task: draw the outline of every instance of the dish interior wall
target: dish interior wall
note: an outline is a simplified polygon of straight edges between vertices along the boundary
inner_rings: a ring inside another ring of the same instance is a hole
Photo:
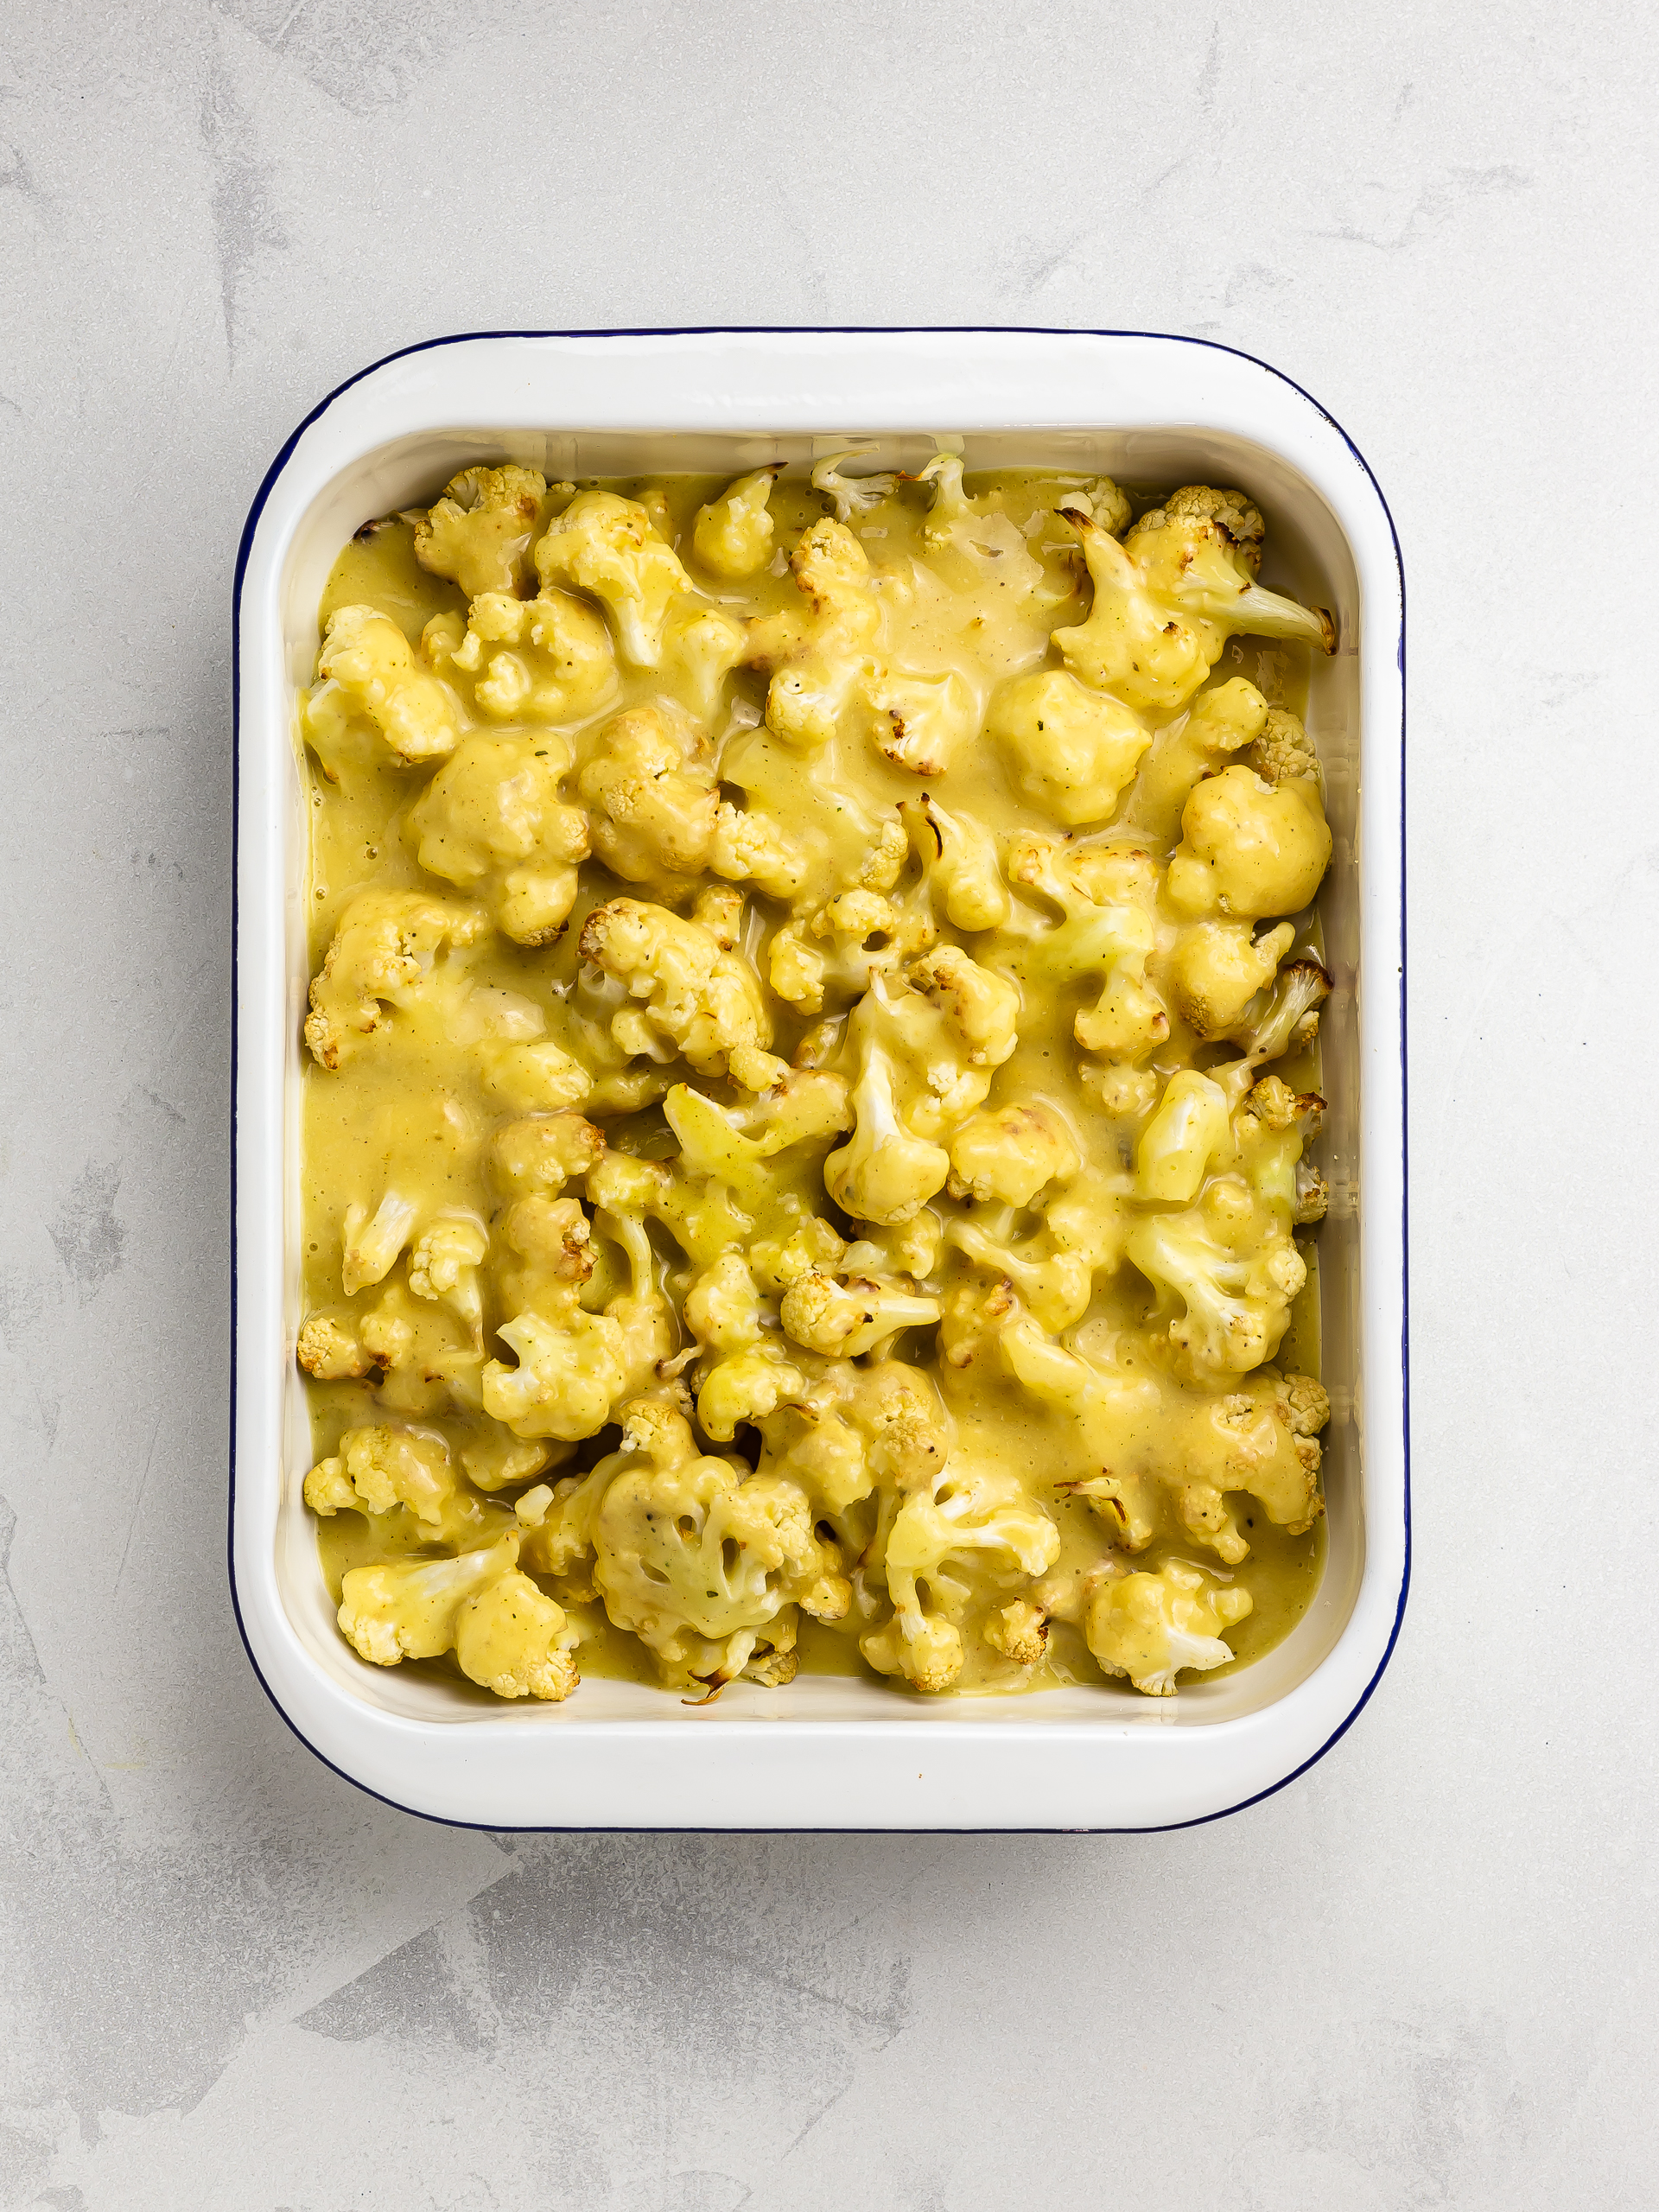
[[[511,459],[553,478],[748,471],[769,461],[801,462],[858,444],[871,467],[919,469],[943,443],[962,452],[968,468],[1039,466],[1103,474],[1147,488],[1203,480],[1237,486],[1262,505],[1269,527],[1262,582],[1332,610],[1343,645],[1311,672],[1307,720],[1323,761],[1334,853],[1320,899],[1326,960],[1334,981],[1320,1031],[1328,1115],[1319,1151],[1332,1199],[1319,1244],[1323,1372],[1333,1407],[1326,1440],[1327,1556],[1320,1588],[1291,1635],[1260,1660],[1220,1681],[1194,1681],[1170,1700],[1092,1686],[1015,1697],[925,1700],[856,1679],[802,1675],[783,1693],[736,1683],[720,1701],[723,1721],[996,1723],[1024,1726],[1084,1720],[1144,1727],[1202,1726],[1243,1718],[1278,1701],[1313,1674],[1336,1643],[1356,1602],[1364,1558],[1359,1289],[1359,1020],[1357,836],[1360,790],[1359,583],[1345,537],[1323,499],[1280,454],[1224,431],[1176,426],[1122,434],[1098,429],[823,436],[467,429],[409,435],[372,451],[334,478],[297,524],[282,571],[284,698],[275,705],[293,736],[284,814],[286,899],[283,1481],[276,1535],[277,1581],[290,1622],[312,1658],[350,1694],[404,1719],[558,1728],[622,1720],[697,1725],[698,1713],[648,1687],[589,1677],[568,1705],[487,1703],[428,1675],[364,1667],[339,1636],[301,1485],[312,1460],[308,1406],[291,1351],[301,1318],[300,1123],[302,1022],[308,976],[304,904],[308,828],[296,711],[297,691],[314,678],[319,600],[337,554],[363,521],[430,499],[461,467]]]

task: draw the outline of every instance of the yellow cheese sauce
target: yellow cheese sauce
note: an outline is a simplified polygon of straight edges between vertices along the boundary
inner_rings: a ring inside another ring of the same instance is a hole
[[[583,1672],[712,1697],[732,1679],[860,1674],[912,1694],[1014,1694],[1071,1682],[1160,1692],[1262,1656],[1301,1618],[1323,1565],[1317,1271],[1318,882],[1328,850],[1316,766],[1297,718],[1319,622],[1253,585],[1262,524],[1242,499],[1021,470],[967,477],[948,459],[928,481],[788,473],[548,486],[530,471],[471,471],[429,509],[368,523],[335,562],[320,610],[321,660],[297,728],[309,802],[312,989],[303,1109],[304,1366],[317,1464],[305,1488],[342,1630],[366,1662],[425,1664],[496,1695],[568,1696]]]

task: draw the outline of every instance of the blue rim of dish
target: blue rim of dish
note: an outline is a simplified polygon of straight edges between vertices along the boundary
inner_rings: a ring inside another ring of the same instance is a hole
[[[1280,1793],[1319,1762],[1344,1736],[1369,1702],[1394,1656],[1409,1592],[1413,1553],[1410,1429],[1407,874],[1406,848],[1406,583],[1398,534],[1386,497],[1363,454],[1341,424],[1310,392],[1274,365],[1239,348],[1182,334],[1028,326],[751,326],[716,325],[593,329],[479,331],[429,339],[397,350],[346,378],[312,409],[285,441],[260,483],[241,534],[234,575],[232,612],[232,986],[231,1069],[231,1377],[229,1398],[227,1570],[236,1626],[257,1681],[285,1726],[314,1757],[358,1790],[399,1811],[435,1825],[497,1834],[1125,1834],[1167,1833],[1224,1820]],[[1336,431],[1368,480],[1388,522],[1401,600],[1397,662],[1401,680],[1399,1026],[1402,1099],[1402,1393],[1404,1546],[1401,1586],[1389,1637],[1375,1670],[1350,1713],[1318,1749],[1278,1781],[1232,1805],[1185,1821],[1121,1827],[689,1828],[669,1825],[613,1828],[585,1824],[518,1825],[465,1821],[422,1811],[378,1792],[333,1761],[304,1735],[265,1679],[243,1621],[235,1566],[236,1424],[238,1389],[238,1088],[240,1012],[240,684],[242,588],[252,541],[268,498],[304,433],[347,391],[393,362],[429,351],[483,340],[772,335],[938,336],[1001,334],[1144,339],[1182,344],[1244,359],[1294,391]]]

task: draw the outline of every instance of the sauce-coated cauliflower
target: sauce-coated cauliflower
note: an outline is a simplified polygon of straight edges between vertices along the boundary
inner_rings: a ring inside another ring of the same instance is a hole
[[[445,758],[459,742],[463,720],[455,692],[421,664],[398,625],[368,606],[353,605],[338,607],[330,617],[318,664],[321,683],[308,695],[304,711],[304,732],[332,779],[337,772],[331,762],[346,725],[357,715],[367,718],[393,760],[409,766]]]
[[[420,893],[363,892],[347,906],[328,948],[322,968],[312,983],[305,1038],[315,1058],[324,1068],[337,1069],[387,1021],[386,1007],[408,1007],[431,985],[439,960],[448,948],[473,946],[487,926],[482,910]]]
[[[774,526],[767,505],[780,465],[772,464],[736,480],[717,499],[698,510],[693,533],[694,552],[700,563],[721,581],[741,581],[766,568],[772,557]]]
[[[474,602],[464,627],[455,614],[436,616],[423,633],[423,651],[456,689],[469,689],[477,714],[492,721],[554,723],[581,721],[605,706],[618,688],[618,675],[608,630],[598,613],[569,593],[547,588],[528,602],[506,593],[480,595]]]
[[[764,1049],[771,1041],[771,1026],[757,976],[747,959],[734,950],[723,951],[711,931],[656,906],[622,898],[592,911],[582,931],[580,954],[623,985],[632,1000],[644,1003],[621,1008],[610,1024],[615,1041],[627,1053],[664,1059],[679,1052],[699,1074],[726,1075],[751,1091],[769,1089],[788,1071]]]
[[[1200,783],[1187,801],[1182,817],[1183,841],[1168,864],[1166,894],[1178,911],[1194,915],[1220,914],[1251,918],[1294,913],[1311,902],[1329,861],[1332,842],[1315,784],[1302,777],[1270,784],[1245,766],[1232,766]]]
[[[599,600],[611,619],[624,657],[637,667],[655,668],[661,658],[664,629],[671,604],[677,595],[691,589],[690,581],[672,548],[656,533],[645,506],[612,492],[594,490],[579,493],[561,514],[554,518],[535,548],[535,567],[544,588],[556,585],[584,591]]]
[[[492,592],[517,595],[531,575],[530,550],[550,489],[540,473],[510,463],[499,467],[474,466],[454,476],[429,511],[416,523],[412,544],[417,562],[432,573],[458,583],[469,600]],[[556,496],[563,497],[570,487],[556,486]]]
[[[465,740],[410,811],[410,825],[422,868],[486,900],[502,932],[523,944],[545,944],[559,935],[576,894],[578,865],[589,853],[588,818],[560,798],[561,780],[571,764],[569,744],[551,733],[531,735],[473,735]]]
[[[1181,1670],[1206,1671],[1230,1662],[1235,1655],[1220,1633],[1250,1613],[1253,1603],[1245,1590],[1220,1586],[1197,1567],[1172,1559],[1156,1573],[1137,1573],[1103,1582],[1089,1601],[1084,1633],[1090,1651],[1107,1675],[1127,1675],[1138,1691],[1154,1695],[1173,1694]]]
[[[661,899],[682,898],[710,864],[719,804],[711,750],[693,723],[658,705],[629,709],[606,726],[578,779],[578,792],[590,810],[594,849],[607,868],[623,880],[646,886]]]
[[[1067,827],[1109,820],[1152,741],[1152,731],[1132,709],[1103,691],[1090,690],[1065,670],[1045,670],[1017,677],[1002,688],[993,702],[987,728],[1003,751],[1020,791]]]

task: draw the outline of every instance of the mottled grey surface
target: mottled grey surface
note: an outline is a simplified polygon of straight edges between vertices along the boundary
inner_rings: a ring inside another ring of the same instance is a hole
[[[5,1444],[0,1478],[0,2202],[70,2212],[420,2212],[536,2204],[572,2212],[1203,2205],[1216,2212],[1541,2212],[1655,2202],[1655,1700],[1649,1555],[1655,1270],[1651,951],[1659,906],[1652,688],[1654,19],[1608,1],[1386,6],[781,5],[326,0],[10,0],[0,84],[0,444],[6,472],[4,1116],[0,1130]],[[1298,1786],[1222,1826],[1149,1839],[493,1839],[425,1827],[363,1799],[312,1761],[264,1703],[238,1645],[224,1584],[229,851],[228,580],[247,500],[288,429],[343,375],[407,342],[453,328],[724,321],[1111,324],[1213,334],[1282,365],[1352,430],[1394,504],[1413,588],[1416,1596],[1394,1669],[1354,1733]]]

